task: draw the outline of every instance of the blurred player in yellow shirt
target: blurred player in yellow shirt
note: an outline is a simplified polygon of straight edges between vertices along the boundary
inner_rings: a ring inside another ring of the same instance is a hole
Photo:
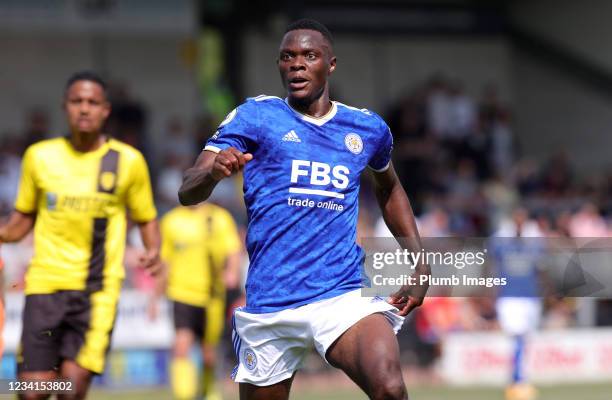
[[[124,277],[123,258],[125,243],[127,213],[138,224],[146,251],[140,257],[140,265],[154,274],[160,269],[160,235],[146,162],[139,151],[104,134],[101,129],[110,112],[105,83],[97,74],[82,71],[69,78],[65,88],[63,104],[70,130],[68,135],[35,143],[27,149],[23,158],[20,182],[14,211],[6,224],[0,226],[0,242],[19,242],[33,227],[35,252],[25,277],[25,300],[22,335],[17,357],[19,379],[53,380],[62,377],[72,381],[76,390],[65,398],[85,399],[93,374],[102,374],[110,344],[121,284]],[[20,394],[23,399],[45,399],[49,395],[40,393]]]
[[[215,368],[217,361],[216,349],[222,333],[225,321],[225,288],[236,288],[239,283],[239,272],[242,246],[234,220],[228,211],[211,203],[206,203],[191,207],[177,207],[164,216],[161,223],[162,241],[162,259],[168,267],[166,279],[160,279],[162,292],[165,287],[166,295],[173,302],[174,324],[176,331],[171,369],[171,381],[175,399],[195,399],[198,388],[196,367],[188,356],[196,338],[201,343],[204,366],[202,388],[203,395],[208,400],[221,399],[221,394],[215,386]]]

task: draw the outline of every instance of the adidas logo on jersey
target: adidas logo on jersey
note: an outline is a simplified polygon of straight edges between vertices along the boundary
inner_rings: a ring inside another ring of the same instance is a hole
[[[291,131],[287,133],[283,136],[282,141],[287,141],[300,143],[301,141],[301,140],[293,129]]]

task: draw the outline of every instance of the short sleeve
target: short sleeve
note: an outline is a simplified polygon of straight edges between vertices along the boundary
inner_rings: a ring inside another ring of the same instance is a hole
[[[257,146],[257,142],[259,118],[256,102],[250,100],[231,111],[221,123],[215,133],[207,142],[203,150],[218,152],[227,148],[233,147],[244,153],[249,152],[253,152]]]
[[[374,154],[370,160],[368,166],[376,172],[382,172],[386,171],[389,167],[391,159],[391,154],[393,147],[393,138],[390,129],[386,124],[387,123],[381,122],[380,135],[381,138],[378,143],[379,143],[377,148]]]
[[[138,153],[136,157],[132,160],[132,164],[129,169],[131,177],[127,191],[127,206],[130,212],[130,217],[137,222],[149,222],[156,218],[157,212],[154,203],[150,179],[147,165],[142,154]]]
[[[34,213],[37,209],[38,197],[38,189],[36,185],[35,166],[36,165],[34,152],[32,148],[28,148],[24,155],[22,162],[21,173],[18,192],[15,204],[15,209],[20,212],[28,214]]]

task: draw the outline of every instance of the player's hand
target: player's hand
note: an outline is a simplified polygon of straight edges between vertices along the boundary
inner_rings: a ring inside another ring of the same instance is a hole
[[[397,294],[402,291],[401,290],[395,294],[391,295],[387,300],[387,302],[395,307],[399,310],[397,314],[401,316],[405,316],[409,314],[412,310],[419,306],[423,304],[424,297],[402,296],[401,294]]]
[[[211,172],[211,176],[218,181],[242,170],[247,162],[253,159],[253,155],[249,153],[243,153],[232,147],[226,149],[219,152],[216,157]]]
[[[429,286],[428,284],[419,284],[415,285],[404,285],[399,290],[388,297],[387,302],[397,308],[398,308],[398,315],[402,316],[406,316],[414,309],[422,305]]]
[[[151,276],[155,276],[159,274],[162,270],[163,266],[158,251],[153,250],[146,251],[138,257],[138,267],[142,268]]]

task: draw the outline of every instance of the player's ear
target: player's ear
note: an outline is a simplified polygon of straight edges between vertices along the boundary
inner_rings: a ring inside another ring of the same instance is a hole
[[[334,71],[336,67],[336,57],[334,56],[332,56],[330,60],[330,66],[328,74],[329,75],[334,72]]]
[[[110,114],[112,108],[111,105],[110,101],[106,100],[104,104],[103,118],[106,119]]]

